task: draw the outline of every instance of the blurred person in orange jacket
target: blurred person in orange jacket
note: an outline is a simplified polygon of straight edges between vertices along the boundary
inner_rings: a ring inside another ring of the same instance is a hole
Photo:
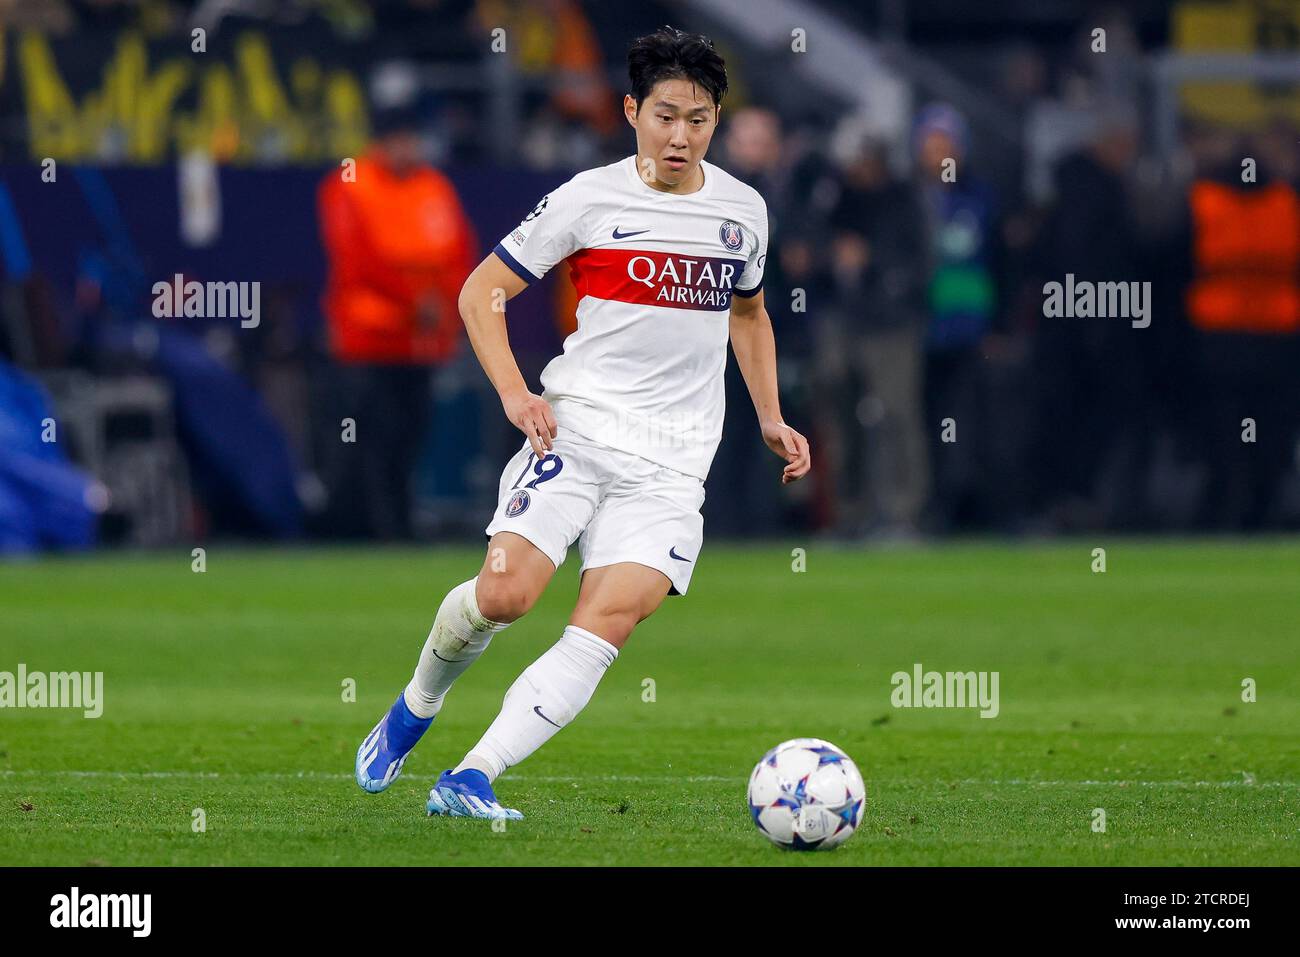
[[[1283,522],[1288,512],[1286,486],[1300,432],[1300,266],[1300,166],[1295,145],[1300,130],[1282,115],[1245,137],[1230,129],[1199,130],[1201,168],[1188,194],[1187,277],[1183,303],[1194,340],[1197,365],[1198,434],[1205,477],[1198,521],[1212,531],[1257,530]],[[1245,175],[1242,157],[1257,159],[1255,176]]]
[[[330,496],[347,514],[336,511],[335,532],[365,534],[387,539],[411,537],[411,476],[431,412],[430,368],[443,364],[455,354],[462,325],[456,306],[459,290],[476,263],[478,244],[451,181],[425,161],[415,113],[401,108],[375,115],[377,138],[356,164],[354,177],[345,169],[327,174],[318,191],[321,232],[328,260],[328,276],[323,305],[328,324],[330,351],[340,367],[344,415],[355,419],[355,454],[342,453]]]

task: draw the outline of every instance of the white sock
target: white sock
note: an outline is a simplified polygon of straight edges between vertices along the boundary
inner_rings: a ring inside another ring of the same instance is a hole
[[[435,716],[441,708],[444,696],[453,683],[486,648],[494,635],[509,625],[488,620],[479,611],[475,593],[477,577],[463,583],[450,591],[442,602],[421,654],[415,673],[404,692],[406,705],[416,717],[427,718]]]
[[[476,768],[493,780],[507,768],[520,763],[576,717],[590,699],[603,675],[618,655],[618,649],[595,634],[573,625],[568,625],[560,640],[525,670],[506,693],[501,712],[480,740],[455,769]]]

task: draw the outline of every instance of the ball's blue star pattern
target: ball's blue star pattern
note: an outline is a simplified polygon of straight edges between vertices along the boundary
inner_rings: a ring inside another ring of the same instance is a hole
[[[858,813],[863,803],[862,798],[857,801],[847,805],[837,813],[840,818],[840,823],[837,825],[835,833],[839,833],[839,831],[846,827],[854,827],[856,822]]]
[[[829,764],[842,764],[844,760],[844,755],[832,748],[825,746],[819,746],[814,748],[808,748],[809,752],[819,756],[819,767]]]
[[[793,798],[801,805],[807,800],[806,789],[809,775],[805,775],[800,778],[793,791]]]
[[[806,841],[797,834],[794,834],[791,846],[793,850],[815,850],[826,838],[822,838],[814,841]]]
[[[785,807],[796,813],[800,809],[801,803],[795,798],[787,793],[783,793],[772,802],[771,807]]]

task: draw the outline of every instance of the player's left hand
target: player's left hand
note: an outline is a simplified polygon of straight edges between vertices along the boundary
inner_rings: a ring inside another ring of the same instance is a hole
[[[788,484],[798,480],[808,473],[811,467],[809,443],[803,435],[782,422],[772,421],[762,423],[762,433],[764,441],[772,451],[786,460],[787,464],[782,475],[782,484]]]

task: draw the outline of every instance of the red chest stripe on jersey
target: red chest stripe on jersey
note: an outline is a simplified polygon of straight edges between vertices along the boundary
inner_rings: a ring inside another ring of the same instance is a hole
[[[570,256],[571,277],[579,298],[590,296],[605,300],[682,309],[724,311],[729,309],[733,287],[744,269],[745,260],[694,256],[623,249],[583,249]]]

